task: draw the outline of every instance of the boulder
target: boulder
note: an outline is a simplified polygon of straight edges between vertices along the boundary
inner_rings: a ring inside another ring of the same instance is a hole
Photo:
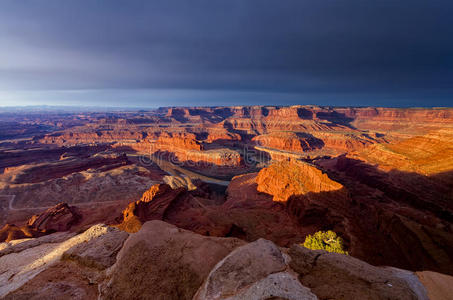
[[[270,241],[262,239],[238,248],[233,251],[216,265],[194,298],[196,300],[235,299],[267,299],[273,297],[280,297],[288,299],[316,299],[316,296],[310,293],[309,289],[303,287],[296,278],[288,273],[283,272],[286,268],[285,260],[282,253],[276,245]]]
[[[107,233],[109,227],[104,225],[95,225],[83,233],[77,235],[61,242],[61,235],[55,236],[55,241],[47,237],[41,237],[46,243],[36,243],[30,244],[30,248],[24,249],[18,253],[14,252],[0,257],[0,298],[17,289],[27,283],[41,273],[59,262],[62,256],[67,250],[80,244],[97,238]]]
[[[82,300],[89,299],[97,299],[98,293],[96,282],[101,279],[97,272],[98,270],[82,266],[72,261],[59,262],[44,270],[20,288],[8,294],[2,299],[9,300],[33,300],[50,299],[54,300],[61,299]]]
[[[101,270],[103,270],[111,266],[115,263],[117,254],[123,245],[129,234],[116,228],[110,227],[106,227],[106,233],[95,239],[92,239],[77,245],[71,248],[63,254],[62,258],[66,260],[73,260],[84,266],[91,267]]]
[[[425,288],[414,273],[396,268],[386,267],[376,267],[368,264],[358,259],[346,255],[334,253],[329,253],[321,250],[313,251],[298,245],[293,245],[288,252],[291,258],[289,266],[299,274],[299,279],[302,284],[308,288],[321,299],[428,299]]]
[[[231,300],[240,300],[244,299],[251,300],[266,300],[272,299],[276,300],[280,299],[289,300],[313,300],[318,299],[309,289],[301,285],[296,276],[293,275],[287,272],[281,272],[272,274],[254,283],[245,289],[240,291],[232,297],[225,298]]]
[[[435,272],[427,271],[423,271],[421,272],[416,272],[416,274],[422,283],[425,287],[427,291],[428,296],[430,300],[447,300],[452,298],[453,292],[453,276],[451,276]]]
[[[218,238],[202,236],[176,227],[162,221],[154,220],[145,223],[138,232],[129,236],[118,255],[116,264],[109,269],[108,282],[101,287],[100,299],[191,299],[216,263],[222,259],[235,248],[244,244],[241,240],[233,238]]]

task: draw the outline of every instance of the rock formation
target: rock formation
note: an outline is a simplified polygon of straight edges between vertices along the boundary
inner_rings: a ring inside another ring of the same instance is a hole
[[[51,235],[39,239],[45,239],[44,243],[31,244],[29,248],[9,251],[10,247],[16,247],[21,245],[12,245],[0,251],[8,251],[13,253],[0,256],[0,298],[21,287],[30,281],[32,281],[41,274],[45,271],[50,269],[57,264],[58,264],[65,252],[73,247],[97,238],[112,231],[107,226],[97,225],[92,227],[84,233],[62,240],[62,236],[57,233],[56,239],[52,239]],[[38,291],[33,293],[40,293],[43,298],[52,298],[58,290],[51,287],[52,283],[46,282],[47,286],[43,285],[39,286]],[[71,280],[71,278],[63,278],[59,280]],[[97,254],[110,254],[105,251]],[[124,238],[120,235],[117,235],[118,238]],[[76,290],[71,291],[76,293]]]
[[[27,227],[31,228],[38,231],[51,232],[64,231],[68,230],[81,219],[75,208],[70,206],[66,203],[60,203],[55,206],[38,215],[35,215],[30,218],[27,223]]]
[[[305,195],[309,193],[317,193],[337,191],[341,190],[344,188],[341,184],[330,179],[327,175],[317,168],[306,163],[294,161],[283,161],[262,169],[258,174],[256,181],[258,191],[272,195],[274,201],[287,201],[290,196],[299,195]]]
[[[142,198],[135,202],[130,203],[127,208],[123,211],[122,222],[118,227],[122,229],[131,232],[135,232],[139,230],[142,223],[151,220],[162,220],[166,210],[172,203],[175,199],[186,191],[184,188],[181,188],[174,190],[167,184],[156,184],[143,194]]]
[[[443,299],[451,289],[453,277],[432,272],[417,273],[389,267],[376,267],[346,255],[310,250],[298,245],[293,245],[289,248],[280,248],[270,241],[261,238],[249,244],[237,238],[225,238],[207,237],[183,230],[164,222],[155,220],[146,222],[138,232],[130,235],[108,226],[96,225],[81,234],[58,233],[6,246],[0,243],[0,297],[7,299],[37,298],[54,299],[70,298],[79,299],[238,299],[264,300],[269,299],[424,299]]]
[[[209,300],[230,298],[228,299],[265,299],[271,297],[278,297],[284,299],[318,299],[307,287],[302,286],[295,276],[288,272],[283,255],[276,245],[267,240],[259,239],[258,241],[242,246],[234,250],[226,257],[215,266],[193,299],[199,300],[204,299]],[[240,266],[247,266],[246,268]]]
[[[101,299],[124,299],[143,298],[166,299],[191,299],[210,271],[218,261],[227,255],[231,250],[245,243],[237,239],[224,239],[200,236],[180,229],[160,221],[152,221],[144,224],[138,233],[131,235],[118,255],[117,262],[111,271],[111,275],[106,284],[101,287]]]
[[[79,222],[81,218],[75,208],[70,206],[66,203],[60,203],[55,206],[48,209],[38,215],[33,215],[24,226],[18,226],[11,224],[6,224],[0,231],[0,242],[6,241],[6,242],[17,239],[36,237],[55,232],[68,231],[71,227]]]
[[[25,226],[23,227],[16,226],[15,224],[5,224],[0,230],[0,241],[3,242],[8,242],[12,240],[22,239],[26,238],[30,238],[36,236],[42,235],[45,234],[41,232],[37,232]]]
[[[352,257],[345,255],[333,253],[328,253],[320,250],[312,251],[298,245],[293,245],[290,249],[289,254],[291,258],[289,265],[292,269],[298,273],[300,281],[303,285],[309,287],[312,293],[316,294],[321,299],[428,299],[425,288],[414,273],[394,268],[381,268],[372,266]]]

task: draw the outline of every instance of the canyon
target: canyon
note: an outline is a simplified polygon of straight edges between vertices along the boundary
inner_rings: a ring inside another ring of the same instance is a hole
[[[157,295],[163,299],[267,299],[429,299],[440,299],[452,293],[453,257],[453,108],[419,108],[327,107],[299,106],[169,107],[140,111],[28,113],[0,113],[0,121],[5,123],[0,132],[0,297],[15,299],[30,297],[70,297],[82,299],[138,299],[143,295]],[[343,240],[349,256],[310,250],[301,246],[307,235],[328,230],[336,232]],[[242,264],[250,265],[250,273],[240,273]],[[242,281],[234,283],[227,273],[236,274]],[[158,290],[155,286],[163,274],[165,278]],[[14,265],[19,256],[23,258],[24,264]],[[338,284],[341,294],[328,286]],[[275,289],[266,288],[270,283],[278,285]]]

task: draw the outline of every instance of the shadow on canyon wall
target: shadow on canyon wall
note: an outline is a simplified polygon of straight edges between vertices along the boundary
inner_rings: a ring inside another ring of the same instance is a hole
[[[386,172],[360,161],[344,157],[339,159],[335,171],[328,171],[329,177],[343,184],[345,190],[292,196],[287,203],[288,213],[296,217],[301,226],[314,226],[321,230],[331,229],[341,234],[352,255],[376,265],[389,265],[414,270],[432,270],[453,275],[453,216],[452,212],[453,192],[453,171],[428,176],[395,170]]]
[[[334,124],[341,125],[348,127],[352,129],[357,129],[350,124],[354,121],[354,118],[347,117],[344,113],[340,113],[335,111],[330,111],[332,112],[317,112],[316,114],[317,118],[318,118],[322,120],[328,121]]]
[[[288,214],[294,216],[302,228],[311,228],[312,233],[321,230],[332,230],[342,236],[351,255],[366,261],[374,265],[388,265],[413,270],[431,270],[449,274],[453,274],[453,234],[450,230],[451,226],[436,226],[436,224],[422,223],[408,215],[404,215],[392,206],[375,203],[366,198],[358,199],[349,195],[346,200],[340,195],[350,191],[343,190],[330,192],[310,193],[303,195],[294,195],[288,201],[286,207]]]
[[[398,203],[409,205],[415,208],[431,212],[439,218],[453,224],[453,171],[445,172],[427,176],[413,172],[407,172],[394,169],[388,172],[379,169],[362,161],[343,156],[339,157],[335,169],[335,170],[341,173],[326,171],[332,178],[351,188],[360,190],[360,186],[363,185],[382,192],[385,196],[380,200],[385,201],[385,198],[391,199]]]

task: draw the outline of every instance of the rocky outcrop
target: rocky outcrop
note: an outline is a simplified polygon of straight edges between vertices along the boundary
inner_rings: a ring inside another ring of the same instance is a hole
[[[453,277],[446,275],[434,272],[426,271],[421,272],[415,272],[420,281],[424,286],[427,291],[428,298],[431,300],[447,300],[451,298],[453,286]]]
[[[5,225],[0,230],[0,242],[8,242],[12,240],[14,240],[34,237],[39,236],[44,234],[44,233],[33,230],[27,226],[23,226],[19,227],[14,224],[7,224]]]
[[[256,178],[257,188],[258,192],[263,192],[273,196],[274,201],[287,201],[291,196],[298,195],[305,195],[311,193],[319,193],[324,192],[339,191],[343,189],[343,186],[339,183],[332,180],[325,173],[313,166],[306,163],[294,161],[284,161],[275,163],[268,167],[261,170]]]
[[[97,299],[98,295],[98,289],[97,282],[102,280],[102,276],[97,270],[84,267],[72,262],[62,262],[60,261],[53,264],[28,281],[22,286],[6,295],[3,299],[7,300],[28,299],[72,299],[76,300]]]
[[[346,255],[310,250],[299,245],[293,245],[289,248],[280,248],[270,241],[261,239],[248,243],[235,238],[225,238],[207,237],[190,232],[161,221],[154,220],[145,223],[137,233],[129,235],[116,229],[99,224],[80,234],[56,233],[44,237],[0,246],[0,281],[0,297],[7,299],[159,299],[250,299],[255,300],[278,299],[429,299],[448,299],[452,277],[432,272],[412,272],[389,267],[376,267]]]
[[[387,268],[375,267],[350,256],[322,251],[312,251],[298,245],[295,245],[290,248],[289,254],[291,258],[289,265],[294,271],[298,273],[300,282],[305,286],[311,289],[312,293],[316,294],[319,299],[428,299],[425,288],[414,273],[407,271],[394,268]]]
[[[185,188],[188,190],[194,190],[197,188],[196,186],[190,177],[186,176],[164,176],[163,181],[171,187],[172,189]]]
[[[60,203],[55,206],[38,215],[34,215],[28,220],[27,225],[28,227],[38,231],[50,232],[65,231],[69,230],[73,225],[80,221],[81,216],[77,212],[75,208],[70,206],[66,203]]]
[[[129,232],[134,232],[138,231],[143,223],[150,220],[162,220],[166,209],[170,206],[173,201],[186,192],[186,188],[180,188],[173,190],[168,184],[157,184],[152,186],[149,190],[145,192],[140,200],[130,203],[123,212],[121,223],[118,227]]]
[[[6,241],[7,242],[16,239],[39,237],[50,233],[69,230],[71,227],[79,222],[81,218],[75,207],[71,207],[66,203],[60,203],[39,214],[31,217],[24,226],[17,226],[13,224],[6,224],[0,231],[0,242]]]
[[[154,185],[148,190],[144,192],[141,198],[138,202],[143,202],[145,203],[150,202],[156,198],[164,195],[173,190],[168,185],[162,184],[157,184],[155,185]]]
[[[29,245],[30,247],[19,252],[19,249],[8,255],[4,255],[0,257],[0,298],[15,290],[32,280],[42,272],[48,269],[58,263],[65,252],[73,247],[97,238],[109,232],[108,227],[103,225],[96,225],[83,233],[72,237],[64,241],[61,241],[61,236],[56,236],[56,240],[52,240],[50,236],[39,238],[46,241],[35,244]],[[52,290],[48,290],[48,294],[52,294]]]
[[[295,276],[288,272],[280,272],[271,274],[264,278],[254,283],[245,289],[228,298],[229,299],[239,300],[244,299],[258,300],[275,299],[282,300],[280,299],[291,300],[303,299],[312,300],[318,299],[315,294],[311,293],[309,289],[301,285]]]
[[[310,250],[298,245],[294,245],[289,249],[288,254],[284,253],[271,242],[264,240],[257,241],[237,248],[215,266],[193,299],[267,299],[273,297],[280,299],[428,299],[425,288],[418,278],[414,273],[394,268],[380,267],[375,267],[346,255]]]
[[[101,288],[101,299],[152,299],[191,299],[215,264],[235,248],[245,243],[236,239],[225,239],[201,236],[175,227],[161,221],[151,221],[144,224],[140,231],[128,238],[118,255],[117,262],[110,271],[110,276],[107,283]]]
[[[76,245],[71,248],[63,254],[62,259],[65,260],[75,261],[81,265],[98,269],[103,270],[113,265],[116,261],[116,255],[122,247],[125,240],[128,238],[129,234],[114,227],[105,227],[105,233],[104,233],[98,237]]]
[[[237,299],[267,299],[271,297],[279,297],[285,299],[318,299],[307,288],[303,287],[293,275],[284,271],[287,269],[283,255],[275,244],[263,239],[240,247],[233,251],[213,268],[205,282],[195,295],[194,300]]]
[[[257,241],[238,248],[232,252],[220,262],[217,265],[211,272],[207,280],[198,293],[195,299],[221,299],[236,293],[245,287],[273,273],[284,271],[286,267],[284,259],[278,248],[271,242],[261,239]],[[241,268],[237,269],[238,266],[246,266],[246,268]]]
[[[39,245],[51,243],[59,243],[64,241],[76,235],[76,233],[70,232],[59,232],[53,233],[48,235],[37,238],[32,238],[18,239],[12,240],[8,242],[4,242],[0,243],[0,257],[12,253],[19,253],[27,249],[39,246]]]

